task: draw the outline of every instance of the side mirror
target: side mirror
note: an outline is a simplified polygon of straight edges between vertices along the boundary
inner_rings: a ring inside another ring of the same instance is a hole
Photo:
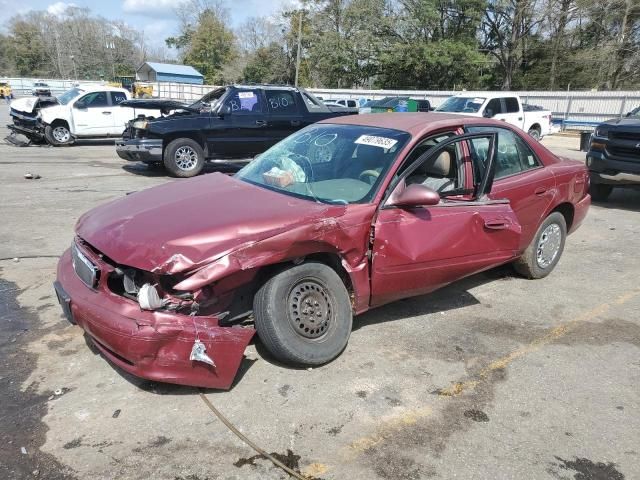
[[[426,186],[421,184],[413,184],[405,187],[404,182],[402,182],[394,191],[387,202],[387,206],[394,206],[402,208],[407,208],[423,206],[430,206],[437,205],[440,201],[440,196],[437,192]]]
[[[225,104],[221,105],[218,111],[219,116],[223,117],[228,115],[231,114],[231,108],[229,105]]]
[[[483,113],[483,117],[488,118],[493,118],[494,116],[493,110],[491,109],[485,109],[485,111]]]
[[[73,107],[77,109],[83,109],[87,108],[86,104],[81,100],[77,100],[73,106]]]

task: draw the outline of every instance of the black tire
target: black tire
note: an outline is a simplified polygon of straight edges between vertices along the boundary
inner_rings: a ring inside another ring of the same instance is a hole
[[[544,221],[539,228],[531,243],[520,258],[513,263],[514,267],[516,271],[525,277],[531,279],[538,279],[546,277],[556,266],[563,252],[567,234],[566,220],[562,214],[558,212],[552,212]],[[547,241],[558,241],[556,252],[552,259],[543,257],[540,261],[538,257],[539,249],[541,247],[541,239],[543,235],[547,235]],[[559,239],[555,240],[555,233],[559,233]],[[553,229],[552,225],[556,226],[558,230]],[[548,265],[544,262],[549,259]]]
[[[539,141],[541,140],[541,133],[540,129],[536,127],[532,127],[528,132],[529,135],[536,140]]]
[[[613,189],[612,185],[602,184],[593,184],[593,182],[590,186],[590,194],[593,200],[599,202],[603,202],[607,201]]]
[[[195,140],[188,138],[179,138],[169,143],[165,149],[164,154],[164,165],[171,175],[177,177],[186,178],[198,175],[203,169],[205,162],[205,157],[203,149]]]
[[[337,357],[346,347],[352,328],[352,310],[349,294],[342,280],[334,270],[322,263],[308,262],[283,271],[270,278],[259,290],[254,298],[254,310],[255,324],[259,338],[272,355],[279,360],[286,363],[301,366],[314,366],[326,363]]]
[[[48,143],[53,146],[62,146],[71,145],[74,141],[68,126],[65,122],[55,122],[51,125],[47,125],[45,128],[45,138]],[[64,137],[67,140],[63,140]]]

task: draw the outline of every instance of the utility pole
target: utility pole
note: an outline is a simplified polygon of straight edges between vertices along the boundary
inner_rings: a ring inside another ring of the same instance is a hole
[[[298,35],[297,42],[296,69],[295,72],[295,87],[298,87],[299,77],[299,73],[301,57],[301,43],[302,27],[302,23],[303,9],[299,9],[299,14]]]

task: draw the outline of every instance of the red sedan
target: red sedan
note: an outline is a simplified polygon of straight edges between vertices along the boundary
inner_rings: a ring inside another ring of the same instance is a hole
[[[82,327],[101,352],[113,363],[132,374],[152,380],[216,388],[229,388],[254,332],[275,358],[294,365],[318,365],[331,361],[345,348],[352,328],[352,316],[397,299],[429,292],[466,276],[512,261],[517,271],[529,278],[543,278],[553,270],[563,253],[566,236],[580,226],[590,205],[588,172],[583,164],[558,158],[526,134],[501,122],[455,115],[394,113],[342,117],[315,124],[295,133],[254,160],[233,177],[214,174],[168,184],[129,195],[88,212],[78,222],[72,247],[60,259],[55,287],[67,317]]]

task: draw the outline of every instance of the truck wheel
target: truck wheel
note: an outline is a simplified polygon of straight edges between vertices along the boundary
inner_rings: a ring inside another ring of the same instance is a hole
[[[545,220],[539,228],[534,238],[521,257],[517,260],[513,264],[516,271],[527,278],[532,279],[538,279],[546,277],[555,267],[561,256],[564,248],[567,232],[566,222],[564,216],[558,212],[552,212]]]
[[[67,124],[62,122],[58,122],[51,125],[47,125],[45,128],[45,138],[49,144],[53,146],[57,146],[70,145],[74,141]]]
[[[528,130],[528,134],[536,140],[539,141],[541,140],[541,132],[539,128],[533,127],[532,128]]]
[[[613,189],[612,185],[602,184],[597,184],[591,183],[589,192],[593,200],[599,202],[606,202]]]
[[[254,298],[254,308],[255,324],[259,338],[272,355],[279,360],[290,364],[307,366],[321,365],[336,358],[346,346],[352,329],[352,310],[349,294],[342,280],[334,270],[322,263],[310,262],[285,270],[274,276],[261,287]]]
[[[164,164],[167,169],[173,176],[185,178],[196,176],[202,171],[205,161],[203,148],[194,140],[187,138],[179,138],[169,143],[164,152]]]

